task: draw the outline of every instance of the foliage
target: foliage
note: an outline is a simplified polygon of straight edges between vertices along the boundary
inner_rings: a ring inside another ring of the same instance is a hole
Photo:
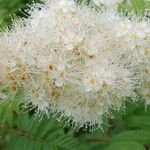
[[[47,118],[45,115],[41,118],[32,115],[32,112],[26,113],[22,113],[15,102],[9,102],[1,107],[0,112],[0,133],[1,137],[0,144],[0,149],[8,150],[12,149],[17,150],[30,150],[34,149],[39,150],[78,150],[82,149],[89,150],[99,149],[104,150],[117,150],[121,149],[128,150],[145,150],[149,148],[150,138],[150,119],[149,121],[150,108],[147,108],[146,112],[142,103],[137,105],[129,103],[127,105],[127,110],[125,113],[121,113],[115,116],[115,119],[109,120],[108,124],[111,126],[103,124],[103,130],[99,129],[93,132],[93,133],[80,129],[77,131],[71,127],[65,126],[64,127],[58,122],[52,118]]]
[[[41,117],[41,118],[34,116],[32,111],[27,113],[22,113],[21,108],[18,108],[16,102],[12,100],[11,102],[7,102],[7,104],[3,104],[0,108],[0,149],[5,150],[43,150],[81,150],[79,149],[86,150],[124,150],[146,150],[150,149],[150,110],[149,106],[146,110],[143,103],[136,104],[128,103],[126,105],[127,108],[125,112],[115,113],[114,111],[115,119],[111,120],[112,119],[108,120],[108,125],[103,123],[102,129],[97,130],[92,133],[80,129],[77,131],[67,126],[62,126],[55,120],[51,118],[47,118],[46,116]],[[26,3],[31,3],[31,0],[4,0],[6,1],[0,0],[0,18],[2,21],[0,27],[3,27],[11,23],[10,19],[10,15],[16,14],[20,16],[25,16],[17,10],[27,8]],[[124,1],[120,6],[120,10],[131,12],[133,9],[138,14],[142,15],[147,7],[150,7],[150,4],[144,2],[144,0],[132,0],[130,7],[126,2],[128,1],[124,0]],[[80,2],[89,3],[89,0],[80,0]]]

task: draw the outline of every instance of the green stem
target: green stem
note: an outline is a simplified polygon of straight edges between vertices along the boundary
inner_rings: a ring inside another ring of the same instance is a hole
[[[15,128],[11,128],[6,126],[2,124],[0,124],[0,131],[1,129],[7,131],[8,132],[12,132],[16,133],[21,136],[29,138],[36,141],[40,141],[42,142],[45,140],[41,137],[36,137],[36,136],[31,134],[31,133],[28,132],[23,130],[19,130]]]

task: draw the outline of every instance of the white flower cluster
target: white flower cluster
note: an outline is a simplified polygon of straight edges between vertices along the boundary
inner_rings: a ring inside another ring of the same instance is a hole
[[[114,10],[116,11],[118,7],[118,3],[122,1],[120,0],[91,0],[91,2],[97,6],[101,6],[99,5],[105,6],[108,10],[109,8],[109,12],[111,10],[115,11]]]
[[[58,118],[62,120],[68,118],[68,122],[79,126],[89,125],[94,129],[96,125],[100,126],[103,121],[103,117],[107,117],[111,115],[111,109],[119,110],[124,106],[124,102],[129,98],[136,100],[136,91],[139,91],[145,99],[147,104],[150,104],[150,21],[145,19],[128,18],[120,15],[114,10],[107,9],[101,12],[97,12],[86,6],[78,6],[74,1],[68,0],[47,0],[42,4],[34,4],[28,12],[30,15],[27,19],[15,21],[12,29],[1,33],[0,38],[0,98],[1,102],[11,99],[21,90],[23,94],[22,101],[28,108],[36,108],[37,113],[49,115],[52,111],[56,117],[58,113],[62,113]]]

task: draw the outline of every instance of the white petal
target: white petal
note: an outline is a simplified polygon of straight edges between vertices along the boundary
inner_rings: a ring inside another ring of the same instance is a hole
[[[67,51],[68,49],[69,51],[74,49],[74,46],[72,44],[68,44],[66,47]]]
[[[58,88],[59,87],[63,86],[64,82],[64,80],[60,79],[56,79],[55,84]]]
[[[59,64],[56,66],[57,70],[57,71],[61,71],[65,70],[65,65],[63,64]]]
[[[86,87],[85,85],[85,90],[86,92],[90,92],[92,90],[92,86],[87,85]]]

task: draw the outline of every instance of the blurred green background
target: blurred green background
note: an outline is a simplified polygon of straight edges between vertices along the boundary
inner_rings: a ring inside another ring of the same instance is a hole
[[[84,132],[82,128],[77,131],[71,127],[66,126],[62,123],[57,122],[56,120],[51,118],[49,119],[45,117],[40,118],[33,116],[33,112],[22,113],[22,108],[17,104],[17,100],[19,100],[19,96],[17,94],[13,101],[7,103],[0,106],[0,150],[81,150],[79,149],[86,150],[150,150],[150,107],[145,108],[144,103],[140,102],[138,103],[126,103],[126,110],[121,112],[114,112],[115,118],[107,120],[107,123],[102,125],[102,129],[98,129],[93,132],[85,131]],[[0,0],[0,28],[6,27],[11,24],[11,17],[15,14],[18,16],[25,17],[21,10],[28,8],[27,3],[30,4],[33,2],[30,0]],[[150,4],[145,2],[144,0],[131,0],[131,3],[125,0],[119,5],[119,10],[123,10],[125,13],[134,11],[137,15],[144,15],[146,9],[150,8]],[[88,4],[90,0],[81,0]]]

